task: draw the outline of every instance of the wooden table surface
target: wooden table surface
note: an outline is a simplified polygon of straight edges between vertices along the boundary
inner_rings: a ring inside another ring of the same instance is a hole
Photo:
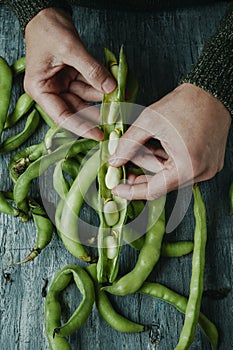
[[[108,47],[117,53],[121,44],[124,44],[128,60],[139,81],[140,87],[138,103],[147,105],[158,99],[175,87],[182,75],[189,70],[192,64],[196,61],[205,41],[214,31],[226,8],[226,2],[211,6],[199,7],[195,9],[180,9],[174,12],[138,13],[108,12],[104,10],[93,10],[81,8],[74,8],[74,20],[80,34],[91,53],[102,62],[104,57],[103,48]],[[1,269],[0,280],[0,346],[2,350],[48,350],[44,327],[44,299],[41,294],[45,278],[50,283],[55,273],[66,264],[82,264],[68,253],[55,234],[51,243],[34,262],[11,269],[6,268],[8,264],[22,259],[33,246],[36,233],[32,222],[22,224],[16,219],[0,214],[0,265]],[[233,339],[232,335],[233,323],[232,283],[233,273],[232,264],[233,242],[232,218],[228,216],[228,189],[233,178],[232,147],[229,136],[224,169],[213,179],[200,185],[207,206],[208,226],[208,239],[206,251],[205,284],[204,291],[215,291],[204,296],[201,309],[216,325],[219,331],[219,350],[233,350]],[[148,349],[171,350],[175,347],[182,327],[184,317],[173,307],[160,301],[136,294],[125,297],[110,297],[118,311],[130,319],[147,324],[154,322],[159,325],[160,341],[157,345],[151,343],[148,331],[142,334],[122,334],[110,328],[99,316],[95,306],[86,324],[69,338],[73,349],[120,350],[144,350]],[[191,255],[181,258],[167,259],[163,258],[150,276],[150,280],[160,282],[184,295],[188,296],[191,271]],[[11,64],[18,58],[25,54],[25,43],[16,17],[6,6],[0,5],[0,54]],[[193,239],[194,222],[192,203],[180,226],[171,233],[166,235],[167,240]],[[71,284],[64,296],[64,318],[72,313],[80,300],[79,292]],[[8,176],[8,166],[11,155],[0,157],[0,190],[11,190],[14,186]],[[128,247],[123,249],[120,272],[124,273],[132,267],[136,260],[137,253]],[[198,327],[192,350],[208,350],[212,348]],[[19,78],[14,85],[11,109],[22,90],[21,82]],[[37,134],[33,136],[27,144],[33,144],[41,140],[46,128],[41,126]],[[169,194],[167,211],[169,214],[175,196]],[[20,130],[22,123],[13,130],[3,133],[5,137]],[[34,182],[32,192],[37,195],[38,183]],[[11,273],[11,281],[3,277],[5,273]],[[230,291],[224,296],[220,293],[222,290]]]

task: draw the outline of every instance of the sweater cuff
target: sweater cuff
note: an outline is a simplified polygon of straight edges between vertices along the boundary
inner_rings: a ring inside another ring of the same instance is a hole
[[[221,21],[217,31],[207,42],[197,63],[187,75],[182,79],[180,83],[190,83],[195,85],[210,93],[221,101],[229,111],[233,118],[233,6],[230,7]]]
[[[14,1],[9,1],[9,3],[11,7],[16,14],[19,20],[20,25],[24,33],[27,24],[34,16],[42,10],[46,8],[52,7],[61,8],[70,12],[71,14],[71,8],[67,1],[63,0],[54,1],[44,0],[29,1],[29,0],[22,1],[20,0],[12,0]]]

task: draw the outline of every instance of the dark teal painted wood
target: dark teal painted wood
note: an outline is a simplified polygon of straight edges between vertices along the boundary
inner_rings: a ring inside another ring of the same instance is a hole
[[[205,41],[215,30],[218,22],[225,10],[226,4],[217,5],[170,12],[127,14],[123,12],[110,12],[78,8],[74,8],[74,20],[81,36],[92,54],[103,62],[103,47],[108,47],[117,53],[121,44],[124,44],[128,60],[139,81],[140,91],[138,102],[146,105],[156,100],[175,87],[180,78],[191,66],[196,61]],[[0,346],[2,350],[44,350],[49,348],[44,334],[43,313],[44,300],[41,295],[43,284],[43,278],[52,279],[56,271],[65,265],[79,262],[68,253],[56,236],[50,245],[35,262],[11,270],[12,281],[7,281],[2,276],[8,263],[22,259],[33,245],[35,238],[33,223],[20,224],[17,219],[12,219],[4,215],[0,215],[0,266],[1,270],[0,281]],[[134,335],[128,334],[121,334],[113,330],[100,319],[95,307],[85,326],[70,337],[73,349],[92,350],[124,350],[172,350],[177,343],[183,320],[183,316],[172,307],[159,301],[137,295],[133,295],[123,298],[111,298],[119,311],[133,320],[149,324],[153,321],[160,325],[161,340],[157,347],[151,344],[147,333]],[[224,169],[212,180],[201,185],[208,211],[208,229],[209,233],[205,275],[205,290],[209,289],[232,288],[232,255],[233,251],[232,228],[232,219],[228,215],[228,189],[233,176],[231,135],[229,139]],[[220,334],[219,350],[231,350],[233,346],[232,334],[233,324],[232,290],[224,299],[214,300],[209,297],[203,297],[202,311],[217,324]],[[181,259],[161,260],[149,279],[164,283],[184,295],[188,294],[191,265],[191,255]],[[2,5],[0,11],[0,54],[11,63],[17,58],[24,54],[25,47],[17,20],[11,11]],[[166,238],[171,240],[192,239],[194,226],[191,206],[186,216],[178,228]],[[79,301],[80,297],[74,286],[70,286],[65,296],[64,317],[68,317]],[[8,177],[7,167],[10,159],[8,155],[0,158],[0,189],[11,189],[12,185]],[[124,272],[133,266],[137,254],[129,248],[124,248],[121,263],[121,271]],[[210,350],[210,345],[198,328],[192,350]],[[12,106],[21,90],[20,83],[13,88]],[[35,143],[41,139],[44,129],[40,129],[40,136],[34,136],[30,142]],[[174,197],[173,193],[169,197],[169,202],[173,203]],[[38,191],[36,182],[33,186],[33,192]]]

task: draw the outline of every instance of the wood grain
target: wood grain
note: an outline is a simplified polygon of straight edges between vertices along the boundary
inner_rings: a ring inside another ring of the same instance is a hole
[[[107,47],[117,53],[121,44],[125,45],[126,54],[131,67],[138,79],[140,87],[138,103],[145,105],[155,101],[174,88],[180,79],[197,59],[205,41],[214,31],[226,8],[226,4],[222,3],[211,6],[183,9],[167,12],[143,13],[130,13],[74,8],[73,17],[81,37],[92,54],[103,62],[103,48]],[[55,273],[66,264],[81,264],[68,253],[55,235],[51,243],[34,262],[10,270],[5,268],[8,264],[23,258],[33,246],[35,238],[35,229],[32,222],[22,224],[6,215],[0,214],[0,284],[0,346],[2,350],[47,350],[48,346],[45,335],[43,317],[44,300],[41,295],[44,279],[48,279],[50,283]],[[123,298],[111,297],[117,309],[123,314],[133,320],[147,324],[154,322],[160,326],[161,339],[158,345],[151,344],[148,333],[140,334],[122,334],[110,328],[99,316],[95,307],[87,323],[70,338],[73,349],[92,350],[125,350],[171,350],[176,346],[183,321],[183,316],[171,306],[159,301],[140,295],[131,295]],[[232,131],[228,143],[224,169],[213,179],[202,184],[201,188],[207,205],[208,219],[208,237],[205,276],[205,290],[218,290],[222,288],[232,288],[233,271],[232,266],[233,244],[232,218],[228,216],[228,188],[233,178],[232,153]],[[207,297],[203,297],[202,310],[218,327],[220,336],[219,350],[229,350],[233,348],[232,332],[233,326],[233,317],[232,289],[225,298],[218,300]],[[191,266],[191,256],[176,259],[162,259],[150,277],[151,282],[155,280],[163,283],[184,295],[188,295]],[[25,53],[25,44],[16,17],[8,8],[2,5],[0,9],[0,54],[7,59],[10,64]],[[177,229],[165,238],[170,240],[193,239],[194,222],[191,205],[184,219]],[[79,292],[71,285],[64,296],[64,320],[74,310],[80,299]],[[8,176],[8,164],[11,156],[7,155],[0,158],[0,190],[12,189],[12,184]],[[132,267],[136,259],[136,253],[128,247],[124,247],[121,262],[121,271],[125,272]],[[207,350],[212,349],[198,327],[192,350]],[[22,83],[19,78],[13,89],[12,108],[22,89]],[[37,143],[42,139],[45,128],[41,128],[38,134],[27,143]],[[176,195],[169,195],[167,212],[169,213]],[[7,281],[3,275],[7,272],[11,273],[12,281]],[[38,184],[34,182],[32,192],[36,194],[38,190]],[[22,125],[19,126],[9,133],[18,131]]]

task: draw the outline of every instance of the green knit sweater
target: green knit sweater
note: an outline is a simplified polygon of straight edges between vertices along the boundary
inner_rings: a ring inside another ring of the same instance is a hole
[[[216,32],[206,43],[197,63],[181,82],[188,82],[200,87],[212,94],[223,103],[233,116],[233,4],[232,4],[221,21]],[[59,7],[71,11],[71,5],[85,6],[98,8],[119,8],[129,10],[137,10],[142,9],[146,10],[157,9],[172,9],[174,2],[177,7],[182,6],[186,6],[203,3],[203,0],[143,0],[116,0],[113,2],[105,0],[76,0],[71,1],[59,0],[55,1],[51,0],[38,0],[34,1],[26,0],[6,0],[5,2],[12,7],[19,19],[22,29],[24,29],[29,20],[41,10],[48,7]],[[216,0],[205,0],[205,3],[210,3]]]

